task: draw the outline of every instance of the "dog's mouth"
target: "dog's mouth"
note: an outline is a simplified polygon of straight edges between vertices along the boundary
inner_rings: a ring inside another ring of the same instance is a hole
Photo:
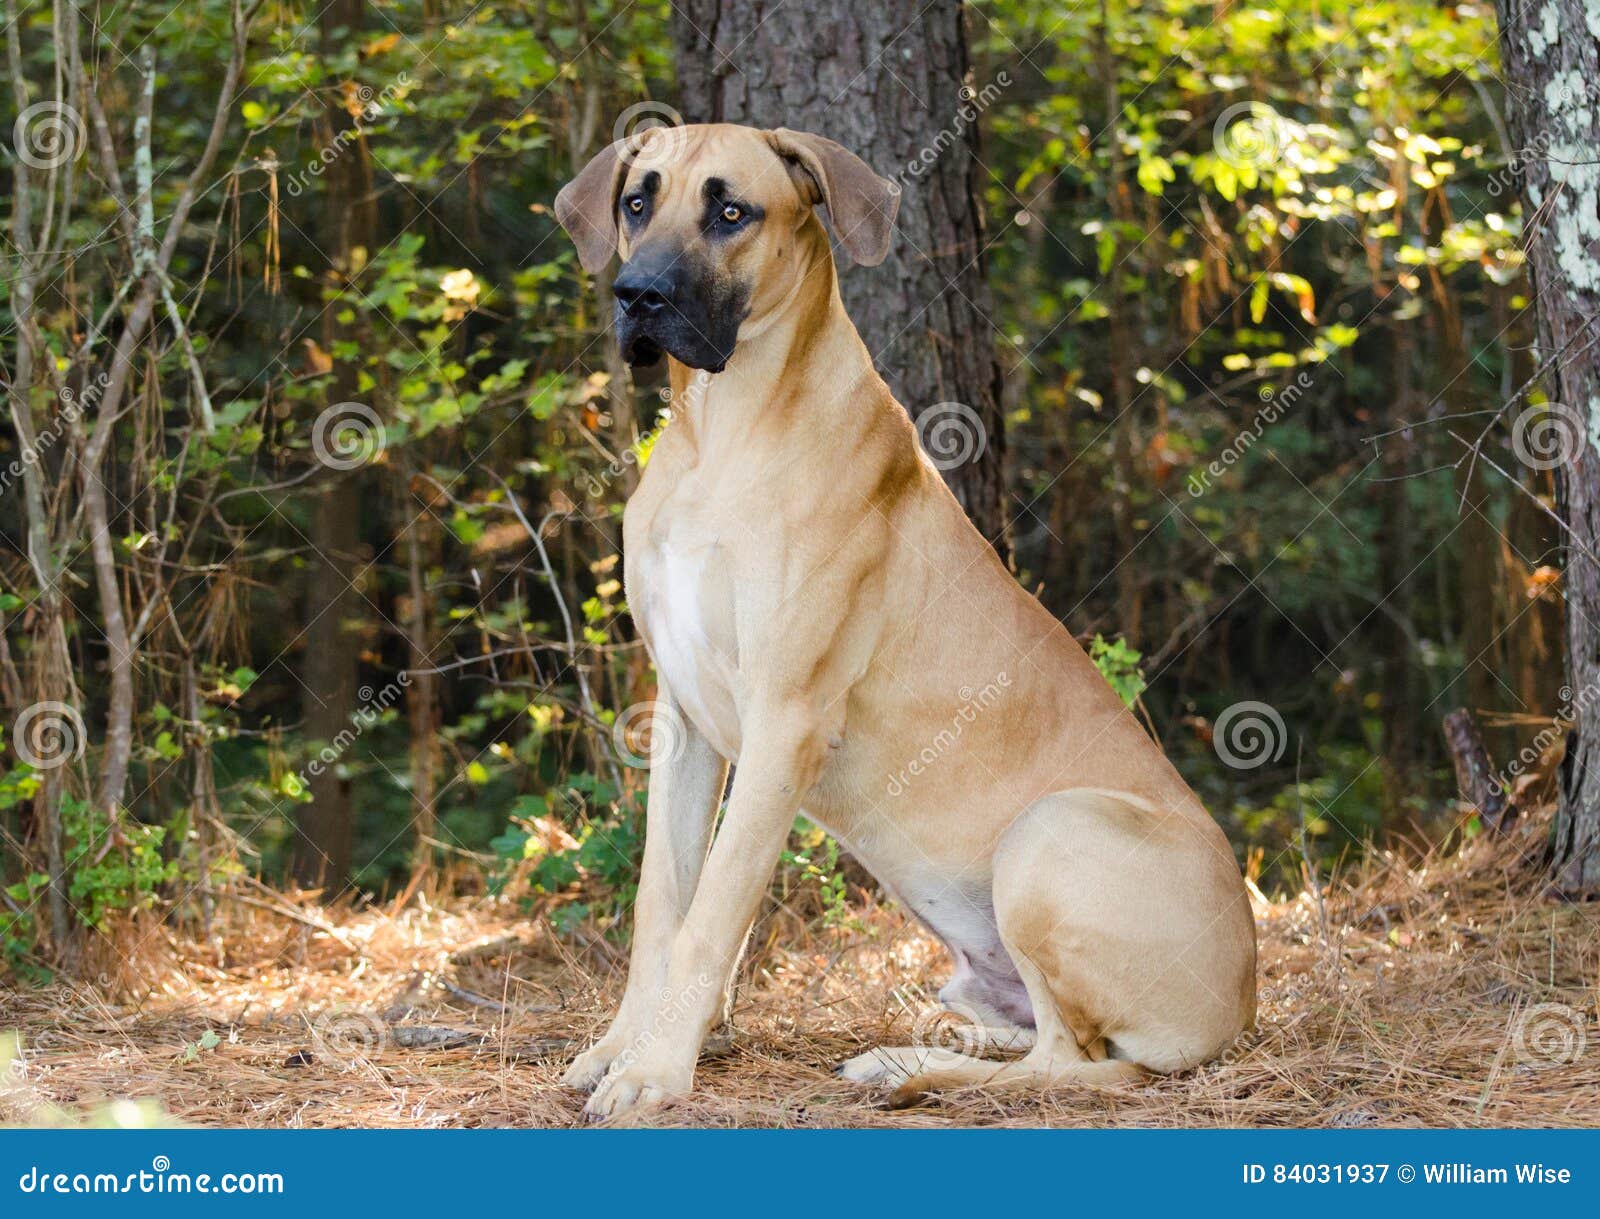
[[[622,353],[625,360],[630,366],[640,369],[651,369],[660,363],[665,353],[660,344],[645,336],[637,336],[625,347]]]
[[[689,368],[716,373],[723,371],[731,357],[736,335],[736,326],[728,336],[707,337],[704,327],[695,326],[685,319],[641,323],[619,311],[617,333],[622,356],[629,365],[642,370],[654,367],[668,354]]]

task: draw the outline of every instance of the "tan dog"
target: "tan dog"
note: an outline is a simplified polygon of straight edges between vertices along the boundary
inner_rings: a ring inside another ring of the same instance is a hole
[[[743,944],[797,814],[821,824],[945,942],[956,967],[940,1001],[983,1026],[973,1041],[1031,1050],[1009,1063],[916,1046],[872,1050],[839,1068],[848,1079],[897,1081],[902,1103],[933,1089],[1105,1082],[1192,1067],[1216,1055],[1253,1021],[1255,937],[1246,891],[1226,837],[1066,630],[1013,580],[940,479],[841,305],[829,241],[814,208],[826,204],[841,246],[860,264],[885,258],[899,192],[839,145],[811,134],[711,125],[653,131],[605,150],[558,196],[557,213],[591,272],[619,251],[617,334],[630,361],[669,356],[674,409],[625,512],[626,597],[659,673],[646,843],[627,989],[610,1031],[571,1065],[564,1082],[594,1089],[587,1112],[607,1116],[690,1090],[702,1040],[719,1016]],[[730,762],[738,764],[723,822],[711,841]]]

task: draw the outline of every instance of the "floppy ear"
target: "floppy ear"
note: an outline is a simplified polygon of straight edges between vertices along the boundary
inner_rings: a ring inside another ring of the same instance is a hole
[[[557,194],[554,214],[575,243],[582,268],[592,274],[603,268],[616,251],[618,238],[617,219],[617,196],[622,184],[626,164],[623,156],[626,139],[611,144],[596,155],[581,172]]]
[[[876,174],[865,162],[835,141],[813,134],[781,128],[769,132],[775,151],[797,171],[801,184],[809,184],[812,204],[826,204],[836,236],[856,264],[871,266],[881,263],[887,255],[901,192],[897,184]]]

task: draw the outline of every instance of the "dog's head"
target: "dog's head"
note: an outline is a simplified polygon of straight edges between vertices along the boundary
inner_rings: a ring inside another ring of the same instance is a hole
[[[632,364],[653,364],[664,351],[689,367],[719,372],[732,357],[742,323],[757,320],[786,299],[810,261],[795,255],[801,243],[821,235],[812,218],[814,206],[826,205],[839,242],[857,263],[876,266],[887,254],[900,190],[839,144],[819,136],[782,129],[768,131],[718,124],[648,129],[603,149],[556,197],[556,216],[575,242],[582,267],[594,273],[618,252],[624,261],[614,281],[616,334],[624,357]]]

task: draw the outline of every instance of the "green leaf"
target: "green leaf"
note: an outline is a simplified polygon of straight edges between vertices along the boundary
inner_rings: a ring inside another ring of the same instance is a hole
[[[1255,324],[1259,324],[1263,321],[1267,309],[1270,286],[1267,278],[1258,278],[1252,286],[1249,309],[1251,319]]]

